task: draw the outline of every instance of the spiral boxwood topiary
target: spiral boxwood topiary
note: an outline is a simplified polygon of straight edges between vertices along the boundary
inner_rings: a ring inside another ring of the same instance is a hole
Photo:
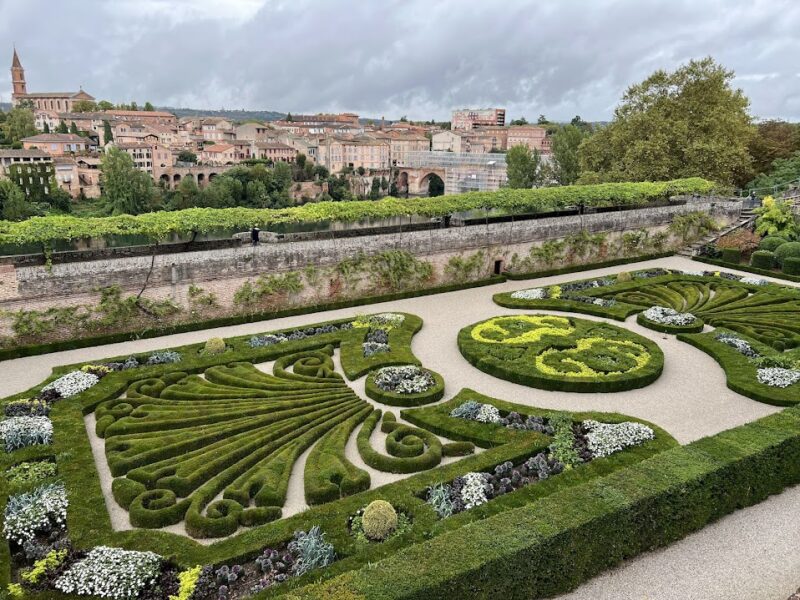
[[[365,535],[371,540],[382,541],[388,538],[397,527],[398,519],[397,514],[393,506],[388,502],[384,500],[375,500],[366,507],[362,518],[362,522]]]
[[[741,250],[737,248],[723,248],[721,251],[721,259],[726,262],[737,264],[741,262]]]
[[[800,257],[800,242],[787,242],[787,243],[780,245],[775,252],[775,261],[782,267],[785,260],[790,257]]]
[[[206,343],[202,354],[209,355],[215,355],[222,354],[226,349],[226,345],[224,339],[217,337],[208,339]]]
[[[774,252],[778,247],[787,242],[785,238],[778,236],[768,236],[763,238],[759,244],[759,250],[764,250]]]
[[[762,269],[772,269],[775,262],[775,253],[767,250],[758,250],[751,255],[751,266]]]
[[[784,261],[782,269],[784,273],[791,275],[800,275],[800,257],[787,257]]]

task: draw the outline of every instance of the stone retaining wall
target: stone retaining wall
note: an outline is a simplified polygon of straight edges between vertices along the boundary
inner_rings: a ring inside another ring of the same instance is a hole
[[[406,250],[420,257],[436,257],[438,263],[445,257],[483,248],[487,249],[489,256],[507,257],[509,250],[523,249],[534,242],[565,237],[584,229],[591,233],[663,228],[678,215],[696,211],[708,212],[721,223],[729,223],[737,219],[741,209],[741,202],[715,201],[701,199],[685,204],[606,213],[565,216],[533,220],[365,236],[349,238],[268,243],[255,247],[247,246],[170,254],[131,256],[73,263],[54,264],[49,268],[38,265],[15,267],[6,264],[0,274],[0,305],[38,299],[44,300],[91,293],[98,288],[117,284],[125,290],[139,290],[146,282],[149,289],[160,288],[175,289],[189,284],[229,279],[236,280],[268,273],[295,270],[310,264],[322,267],[338,263],[359,253],[374,254],[388,249]]]

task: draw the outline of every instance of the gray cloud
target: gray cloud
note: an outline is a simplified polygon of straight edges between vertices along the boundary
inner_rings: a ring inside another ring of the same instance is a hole
[[[753,115],[800,120],[800,72],[795,57],[800,55],[800,4],[793,0],[516,0],[488,2],[448,0],[383,0],[379,3],[347,0],[63,0],[0,0],[0,39],[17,43],[31,91],[67,91],[80,85],[99,98],[201,108],[242,108],[305,112],[352,110],[368,116],[446,118],[454,107],[504,105],[512,117],[545,115],[562,121],[578,114],[593,120],[609,119],[624,89],[658,68],[671,69],[691,59],[710,55],[737,73],[736,83],[750,98]],[[0,94],[8,101],[11,75],[5,70],[0,71]]]

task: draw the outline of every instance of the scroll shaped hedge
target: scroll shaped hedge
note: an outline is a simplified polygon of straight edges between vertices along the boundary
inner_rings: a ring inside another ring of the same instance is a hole
[[[368,414],[369,404],[358,398],[334,370],[331,345],[321,350],[310,350],[278,358],[270,375],[257,370],[251,363],[236,363],[207,368],[202,376],[171,373],[161,378],[138,381],[129,387],[126,396],[104,402],[96,410],[98,433],[105,437],[107,458],[112,474],[119,479],[113,488],[118,501],[129,509],[132,524],[139,527],[162,527],[185,519],[188,532],[195,537],[215,537],[232,534],[239,526],[263,523],[280,517],[293,464],[302,452],[322,438],[322,447],[312,455],[312,465],[322,467],[306,480],[311,504],[361,491],[369,486],[369,476],[342,457],[346,436]],[[336,494],[325,485],[335,481],[342,483]],[[222,492],[223,499],[214,500]]]
[[[661,374],[663,367],[663,354],[655,343],[643,337],[613,325],[576,318],[547,315],[515,315],[497,317],[465,327],[458,334],[458,346],[465,358],[478,368],[492,375],[518,383],[550,390],[585,392],[610,392],[639,388],[650,384]]]

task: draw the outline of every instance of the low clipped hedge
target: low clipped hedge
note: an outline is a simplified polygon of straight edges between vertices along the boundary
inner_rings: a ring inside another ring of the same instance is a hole
[[[741,250],[737,248],[723,248],[721,251],[721,259],[726,262],[737,264],[741,262],[742,254]]]
[[[773,264],[770,264],[770,268],[758,268],[751,265],[742,264],[738,265],[729,265],[719,260],[706,257],[694,256],[692,260],[702,263],[722,267],[727,267],[750,273],[781,279],[794,282],[800,282],[800,276],[796,276],[773,270]]]
[[[592,577],[634,556],[670,544],[738,509],[757,503],[800,481],[800,409],[791,408],[759,420],[659,454],[627,468],[489,518],[397,552],[374,565],[365,566],[331,580],[299,589],[295,598],[311,599],[340,598],[418,600],[441,597],[530,599],[549,597],[571,590]]]
[[[681,333],[694,333],[701,332],[705,325],[701,319],[696,318],[694,323],[687,325],[675,325],[656,322],[644,316],[644,312],[637,315],[637,323],[645,327],[656,331],[675,335]]]
[[[783,272],[789,275],[800,276],[800,257],[788,257],[784,260],[783,267]]]
[[[433,377],[434,381],[434,385],[429,389],[423,392],[416,394],[404,394],[383,390],[375,382],[375,377],[378,371],[373,372],[366,378],[365,385],[365,392],[368,397],[378,402],[392,406],[403,407],[409,407],[420,406],[438,401],[443,397],[445,390],[445,383],[443,378],[437,373],[428,369],[423,369]]]
[[[788,242],[781,245],[775,250],[775,260],[778,265],[783,266],[785,260],[790,257],[800,257],[800,242]]]
[[[750,266],[760,269],[771,269],[775,263],[775,254],[773,251],[765,250],[757,250],[751,256]]]

